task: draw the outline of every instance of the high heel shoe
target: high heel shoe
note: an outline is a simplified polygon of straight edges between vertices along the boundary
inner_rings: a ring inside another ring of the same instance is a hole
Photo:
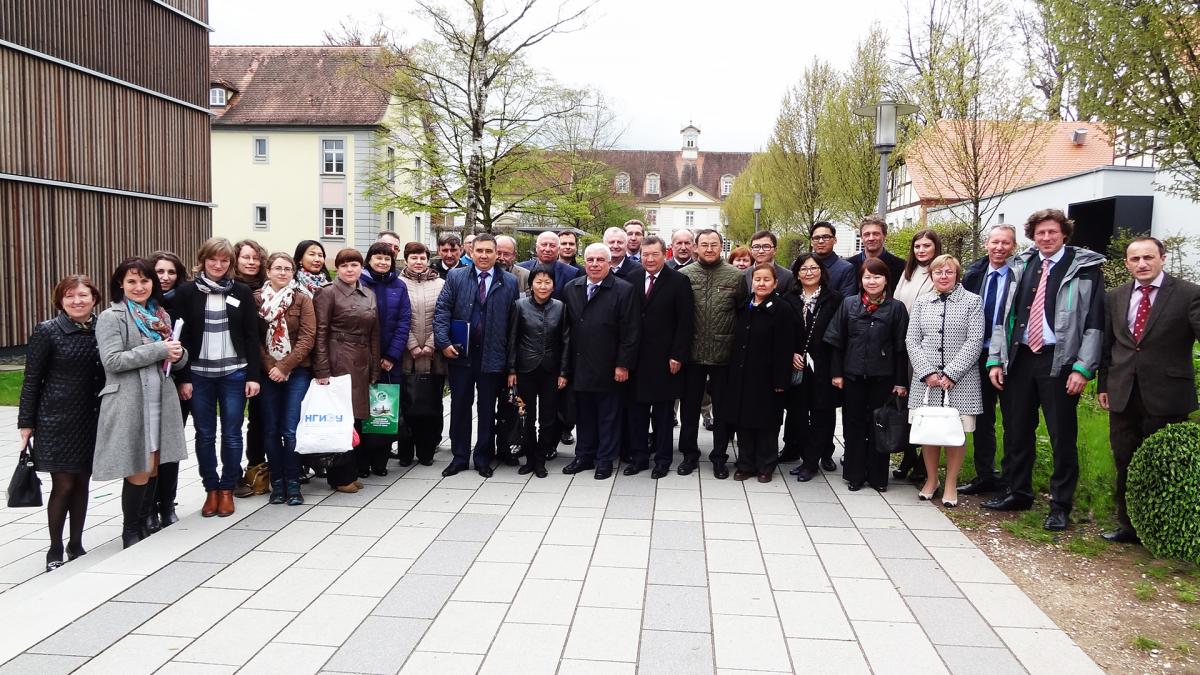
[[[46,561],[45,572],[51,572],[57,569],[63,565],[63,555],[61,551],[57,552],[47,552],[46,557]]]
[[[86,555],[87,551],[83,548],[82,544],[68,543],[67,548],[66,546],[67,561],[72,561],[81,556]]]
[[[945,498],[945,493],[943,493],[942,505],[946,508],[953,508],[957,507],[958,503],[958,495],[956,489],[955,494],[955,499],[951,500]]]
[[[918,492],[918,499],[921,501],[932,501],[935,495],[940,487],[940,484],[936,484],[934,488],[930,493]]]

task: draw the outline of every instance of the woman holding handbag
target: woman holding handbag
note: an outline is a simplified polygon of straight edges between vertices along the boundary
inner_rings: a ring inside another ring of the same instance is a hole
[[[405,423],[400,433],[397,448],[400,466],[411,466],[415,458],[424,466],[432,465],[434,453],[440,441],[444,420],[442,406],[446,366],[441,353],[434,348],[433,319],[437,299],[445,282],[429,264],[429,252],[425,245],[410,241],[403,250],[406,265],[401,274],[408,291],[411,311],[407,347],[402,356],[400,369],[404,379],[402,390],[402,411]]]
[[[859,491],[866,483],[881,493],[887,489],[889,455],[873,451],[874,441],[873,411],[885,404],[890,394],[905,395],[908,381],[908,363],[904,344],[908,321],[907,311],[902,303],[888,296],[889,267],[878,257],[864,260],[860,273],[861,295],[845,298],[828,327],[824,339],[832,348],[831,381],[834,387],[841,389],[844,397],[843,420],[845,455],[843,474],[851,491]]]
[[[123,546],[127,548],[145,537],[144,522],[155,501],[155,485],[159,462],[177,462],[186,458],[186,445],[178,396],[170,372],[186,364],[187,354],[181,342],[172,336],[171,319],[161,307],[161,290],[151,262],[138,258],[124,260],[114,271],[110,283],[111,306],[100,315],[96,325],[96,339],[106,378],[105,385],[101,391],[96,450],[93,462],[93,476],[98,480],[124,479],[121,496]]]
[[[915,233],[910,243],[910,251],[903,272],[895,285],[894,298],[902,302],[910,315],[918,299],[930,293],[933,287],[929,272],[931,261],[942,254],[942,244],[940,236],[933,229],[924,229]],[[898,468],[893,473],[893,477],[900,479],[907,477],[915,483],[925,479],[923,465],[914,446],[905,450]]]
[[[828,273],[812,253],[803,253],[793,264],[792,271],[798,282],[785,297],[795,315],[796,329],[792,360],[792,381],[786,396],[786,419],[784,429],[784,447],[781,457],[801,458],[802,464],[790,471],[801,482],[807,482],[818,474],[821,459],[827,448],[831,449],[836,423],[836,409],[841,401],[841,392],[831,385],[832,348],[823,340],[828,325],[842,303],[843,296],[829,285]]]
[[[977,361],[983,343],[984,320],[981,299],[961,286],[962,267],[952,255],[940,255],[929,266],[934,292],[918,298],[914,305],[906,340],[913,371],[910,401],[910,423],[921,424],[922,408],[938,406],[956,411],[964,433],[961,438],[975,429],[975,416],[983,411]],[[937,489],[938,467],[942,446],[946,453],[946,482],[942,500],[945,507],[957,507],[957,478],[965,456],[965,444],[939,446],[926,444],[921,451],[928,477],[918,495],[920,500],[932,500]]]
[[[52,300],[59,313],[55,318],[38,324],[29,338],[18,418],[18,427],[23,449],[36,439],[35,469],[51,473],[52,486],[47,505],[50,546],[46,556],[46,571],[52,571],[64,563],[63,529],[70,513],[70,538],[65,550],[69,561],[85,553],[82,541],[96,441],[96,425],[99,408],[98,394],[106,383],[96,343],[94,308],[99,299],[99,291],[88,276],[72,275],[61,280],[53,290]]]
[[[408,289],[395,268],[395,260],[392,246],[385,242],[377,242],[368,249],[366,265],[361,277],[361,283],[374,292],[379,326],[380,383],[403,385],[400,364],[408,345],[411,310]],[[392,444],[398,440],[399,431],[395,434],[364,433],[356,456],[360,478],[372,474],[385,477],[388,473],[386,466]]]
[[[296,429],[301,415],[301,403],[311,380],[311,352],[314,346],[317,324],[313,300],[301,290],[294,278],[294,261],[285,253],[274,253],[267,258],[268,281],[254,296],[258,309],[262,334],[259,346],[265,376],[261,393],[265,452],[271,471],[270,504],[300,505],[304,503],[300,487],[300,462],[296,452]]]

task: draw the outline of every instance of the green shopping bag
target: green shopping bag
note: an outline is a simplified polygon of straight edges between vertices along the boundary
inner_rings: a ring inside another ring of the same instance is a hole
[[[363,432],[371,434],[397,434],[399,425],[401,388],[399,384],[372,384],[369,389],[369,415],[363,424]]]

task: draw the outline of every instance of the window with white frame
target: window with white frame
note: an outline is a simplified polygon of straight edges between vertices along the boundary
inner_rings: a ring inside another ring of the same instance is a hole
[[[396,151],[394,147],[389,147],[386,149],[387,171],[388,183],[393,185],[396,181],[397,170],[396,163]]]
[[[386,215],[386,221],[387,225],[386,229],[394,231],[395,229],[395,211],[388,211]]]
[[[646,222],[647,228],[652,228],[656,226],[657,220],[657,209],[649,209],[645,212]]]
[[[344,208],[323,208],[323,223],[322,236],[329,238],[340,238],[345,236],[344,223]]]
[[[684,222],[685,220],[685,228],[692,229],[695,225],[695,212],[691,210],[687,210],[684,215],[685,215]]]
[[[323,165],[322,172],[328,174],[339,174],[344,173],[345,151],[345,141],[340,139],[322,139],[323,161]]]
[[[268,158],[268,139],[265,137],[253,137],[253,159],[257,162],[265,162]]]
[[[721,177],[720,188],[720,195],[723,197],[727,196],[731,194],[734,181],[734,176],[727,174]]]
[[[651,173],[646,175],[645,182],[645,194],[659,194],[660,189],[659,186],[659,175],[656,173]]]
[[[627,173],[622,172],[617,174],[615,178],[615,190],[619,193],[628,193],[630,189],[630,179]]]
[[[221,87],[212,87],[210,90],[210,106],[225,106],[227,93],[225,89]]]
[[[268,205],[262,204],[258,204],[253,206],[253,226],[255,230],[269,230],[269,209]]]

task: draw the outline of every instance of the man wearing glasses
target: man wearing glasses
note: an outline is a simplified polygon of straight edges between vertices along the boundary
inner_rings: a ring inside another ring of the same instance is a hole
[[[823,220],[814,224],[810,230],[810,246],[812,252],[828,273],[830,286],[846,297],[857,296],[858,283],[855,277],[855,268],[848,262],[840,258],[834,250],[837,241],[835,227],[830,223]]]
[[[750,248],[755,264],[746,270],[744,274],[748,290],[751,289],[751,282],[754,269],[757,265],[765,263],[774,265],[777,282],[776,291],[781,295],[785,294],[792,290],[795,281],[793,275],[789,269],[775,262],[775,257],[778,243],[777,238],[773,233],[763,230],[752,235]]]

